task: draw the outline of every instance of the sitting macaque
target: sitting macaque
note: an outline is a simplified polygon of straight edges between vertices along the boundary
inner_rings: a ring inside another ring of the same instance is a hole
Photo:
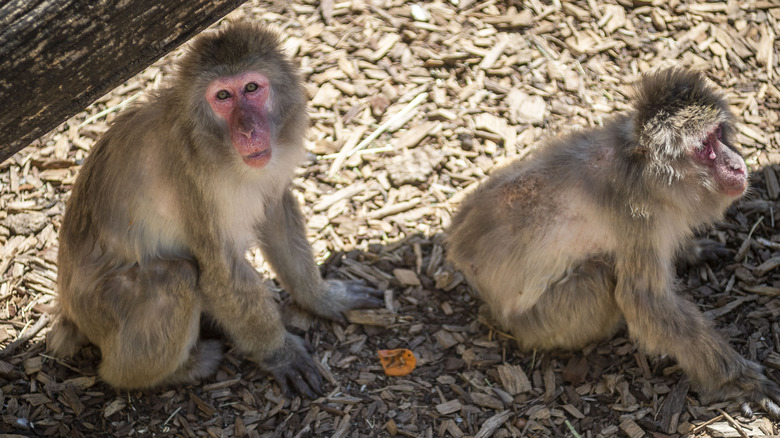
[[[189,382],[213,374],[222,356],[221,342],[200,337],[201,318],[205,317],[229,337],[235,347],[272,374],[287,395],[294,391],[312,397],[322,391],[321,376],[303,340],[284,329],[274,297],[245,256],[250,246],[257,245],[294,301],[318,316],[343,321],[347,309],[382,305],[381,292],[353,282],[322,279],[305,235],[304,219],[289,186],[294,170],[304,154],[304,136],[308,123],[305,97],[295,65],[282,52],[278,35],[257,25],[239,24],[197,37],[180,63],[176,77],[170,85],[120,115],[92,150],[77,179],[61,226],[59,258],[59,316],[48,341],[54,354],[71,356],[87,341],[97,345],[102,353],[99,376],[114,387],[128,389]]]
[[[743,402],[743,412],[750,414],[750,403],[757,403],[774,416],[779,415],[780,388],[766,377],[761,366],[743,358],[720,336],[693,303],[680,297],[675,290],[675,253],[691,246],[692,231],[721,218],[728,206],[745,193],[748,183],[746,164],[733,145],[735,123],[724,97],[699,74],[679,69],[669,69],[645,76],[637,86],[633,108],[599,128],[576,132],[552,141],[530,159],[517,161],[495,173],[464,201],[448,232],[449,257],[485,301],[495,322],[512,333],[522,349],[576,349],[614,334],[625,320],[630,334],[646,352],[668,354],[676,359],[704,400],[731,399]]]

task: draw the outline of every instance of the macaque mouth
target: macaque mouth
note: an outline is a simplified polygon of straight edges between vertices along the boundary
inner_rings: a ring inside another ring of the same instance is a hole
[[[722,132],[722,126],[718,125],[702,140],[700,145],[694,151],[694,159],[707,167],[711,173],[719,191],[727,196],[736,197],[741,195],[747,188],[747,168],[741,156],[723,143]]]
[[[252,167],[259,168],[264,167],[270,161],[272,156],[272,152],[271,147],[263,150],[246,155],[242,156],[243,162]]]

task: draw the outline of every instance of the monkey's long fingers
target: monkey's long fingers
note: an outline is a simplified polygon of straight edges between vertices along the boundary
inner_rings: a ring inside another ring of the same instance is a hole
[[[772,417],[776,419],[780,418],[780,406],[777,405],[780,403],[780,387],[772,381],[766,379],[763,390],[763,394],[760,395],[757,401]]]
[[[351,295],[352,299],[353,308],[358,308],[381,307],[384,303],[384,292],[380,290],[357,283],[347,283],[347,292]]]
[[[748,399],[741,404],[741,410],[744,416],[752,418],[753,412],[751,405],[753,403],[757,404],[763,408],[770,416],[776,419],[780,417],[780,406],[777,405],[780,403],[780,387],[775,383],[763,376],[760,383],[760,386],[746,395],[743,400]]]
[[[715,262],[728,257],[733,253],[733,251],[721,243],[711,239],[697,239],[698,252],[700,260],[707,262]]]
[[[776,418],[780,418],[780,407],[776,403],[766,397],[758,402],[771,417]],[[754,413],[751,407],[749,402],[744,402],[741,406],[741,412],[745,417],[750,418],[752,417]]]
[[[294,381],[296,389],[299,393],[306,393],[308,397],[313,398],[323,394],[322,384],[322,377],[315,364],[311,362],[304,364],[300,368],[299,372]]]
[[[311,398],[315,397],[322,394],[322,378],[317,367],[309,360],[302,363],[292,363],[282,369],[276,369],[271,371],[281,390],[286,397],[291,398],[298,394]]]
[[[356,282],[345,282],[346,292],[349,298],[349,305],[347,309],[333,316],[333,319],[343,325],[349,324],[349,320],[345,314],[346,310],[355,309],[383,307],[384,303],[384,292],[374,288],[368,287]]]
[[[743,416],[747,418],[751,418],[753,415],[753,411],[751,407],[749,402],[743,402],[740,407],[740,410]]]
[[[771,400],[767,398],[761,402],[762,407],[774,418],[780,418],[780,407],[776,403]]]
[[[384,303],[383,297],[384,292],[355,281],[331,280],[326,280],[324,294],[314,302],[306,303],[309,310],[320,316],[346,324],[348,320],[344,317],[344,313],[349,310],[358,308],[381,307]]]

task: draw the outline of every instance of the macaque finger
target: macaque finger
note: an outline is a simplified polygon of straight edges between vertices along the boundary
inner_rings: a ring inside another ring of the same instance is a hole
[[[754,412],[751,406],[752,402],[762,407],[771,417],[776,419],[780,417],[780,408],[776,402],[766,396],[760,396],[759,398],[753,401],[748,401],[741,403],[740,410],[744,417],[750,418],[753,416]]]
[[[765,411],[771,415],[775,419],[780,418],[780,406],[777,405],[780,403],[780,387],[774,382],[764,377],[762,384],[761,393],[758,397],[757,403],[763,407]]]
[[[380,290],[362,285],[363,284],[350,282],[346,285],[348,293],[352,295],[354,302],[354,308],[368,308],[381,307],[384,303],[384,292]]]
[[[733,256],[734,251],[728,248],[723,244],[715,240],[704,238],[698,238],[694,240],[691,253],[693,257],[695,257],[694,263],[710,262],[711,263],[717,262],[727,258]]]
[[[780,407],[773,401],[768,399],[764,399],[761,404],[768,413],[774,418],[780,418]]]
[[[335,280],[325,280],[324,285],[327,306],[308,307],[310,311],[322,317],[340,322],[346,325],[347,321],[344,315],[346,311],[359,308],[371,308],[383,306],[384,302],[382,298],[384,292],[355,281]]]
[[[733,255],[734,251],[717,241],[710,239],[703,238],[701,239],[697,239],[696,243],[697,243],[700,260],[707,262],[715,262],[731,256]]]
[[[298,364],[292,364],[288,367],[273,370],[271,373],[280,387],[280,389],[285,396],[291,398],[298,394],[310,398],[314,398],[323,393],[322,388],[322,378],[316,366],[312,363],[300,363]]]
[[[285,344],[275,351],[269,354],[263,365],[274,377],[283,393],[289,397],[293,397],[296,393],[311,398],[315,397],[322,393],[322,377],[317,366],[314,361],[309,350],[314,350],[305,339],[287,332],[285,336]]]
[[[743,416],[747,418],[751,418],[753,416],[753,412],[749,402],[743,402],[740,407],[740,410]]]

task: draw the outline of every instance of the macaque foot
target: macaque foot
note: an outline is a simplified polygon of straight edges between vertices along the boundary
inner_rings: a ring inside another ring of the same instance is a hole
[[[730,399],[741,402],[741,411],[744,416],[749,417],[753,415],[752,406],[756,405],[761,407],[774,419],[780,418],[780,387],[774,382],[765,376],[763,372],[763,367],[753,362],[746,361],[745,366],[740,375],[716,388],[701,394],[702,400],[706,402],[718,400],[726,400]]]
[[[334,280],[326,280],[324,283],[325,290],[320,302],[306,307],[312,312],[319,316],[340,322],[346,325],[347,321],[344,312],[352,309],[365,308],[374,308],[383,306],[384,302],[383,297],[383,291],[370,287],[356,281]]]
[[[293,398],[296,393],[310,398],[314,398],[323,393],[322,386],[322,377],[310,353],[311,348],[302,338],[286,332],[284,345],[273,352],[267,357],[259,361],[264,368],[273,375],[286,397]]]
[[[82,347],[88,343],[86,336],[81,332],[74,323],[60,314],[55,321],[51,330],[47,335],[46,340],[48,348],[57,356],[63,358],[68,358],[74,356]]]
[[[221,340],[201,340],[192,348],[190,356],[184,364],[175,372],[164,380],[163,384],[168,385],[191,384],[197,383],[201,379],[206,378],[214,374],[223,358],[222,344]]]
[[[763,408],[771,417],[776,419],[780,418],[780,406],[777,405],[780,403],[780,388],[777,384],[762,376],[761,380],[756,382],[751,382],[747,385],[743,382],[735,385],[744,391],[743,395],[737,399],[743,401],[741,408],[742,414],[746,417],[751,417],[754,415],[750,404],[755,404]],[[751,388],[741,388],[749,385]]]

